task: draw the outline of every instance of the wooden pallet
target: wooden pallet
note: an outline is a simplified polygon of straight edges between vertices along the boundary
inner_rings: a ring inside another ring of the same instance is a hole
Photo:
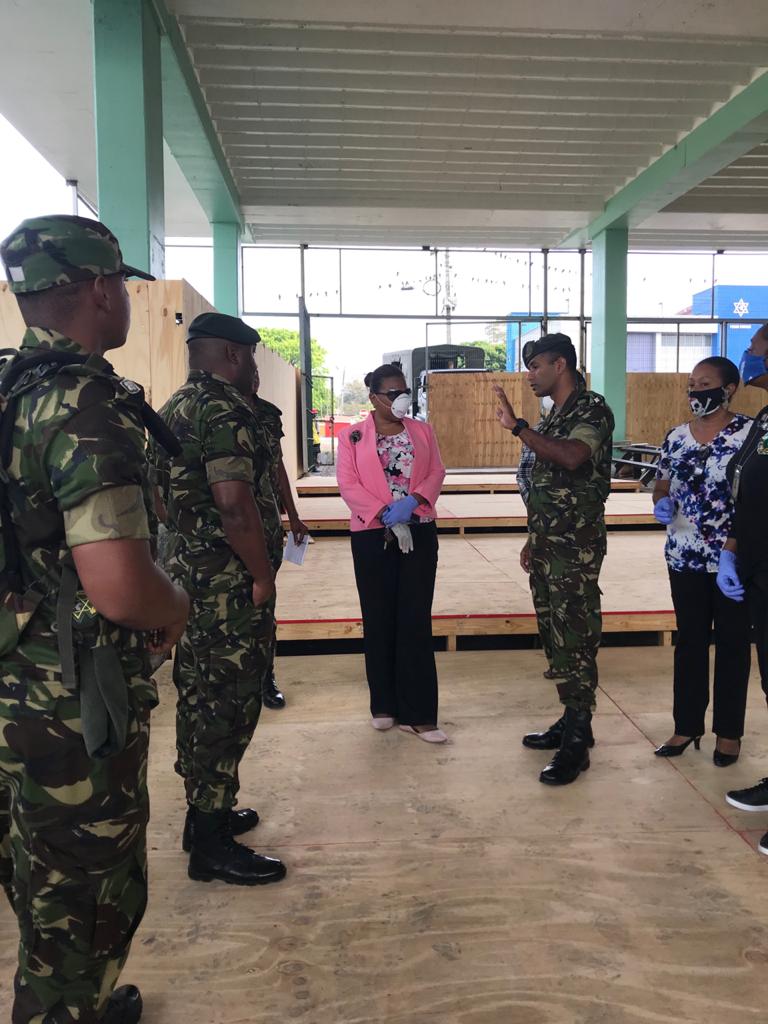
[[[456,652],[458,637],[480,636],[537,635],[536,615],[532,613],[512,614],[468,614],[462,615],[433,615],[433,636],[447,638],[447,650]],[[344,618],[340,619],[294,620],[279,620],[278,625],[278,641],[302,641],[363,639],[362,618]],[[672,633],[676,628],[674,611],[631,611],[605,612],[603,616],[603,633],[658,633],[660,644],[671,644]]]
[[[506,477],[501,475],[485,477],[479,474],[467,474],[453,477],[450,473],[446,478],[442,491],[443,495],[456,494],[519,494],[519,487],[513,474]],[[337,481],[334,477],[305,477],[296,482],[295,487],[299,497],[338,497],[340,493]],[[636,493],[642,489],[640,482],[631,480],[613,480],[611,490],[615,493]]]
[[[437,524],[439,530],[457,532],[462,535],[468,531],[492,528],[499,529],[522,530],[528,525],[525,506],[519,494],[490,494],[445,493],[439,498]],[[313,533],[347,531],[349,521],[349,512],[341,497],[317,496],[310,498],[298,498],[298,508],[301,517]],[[658,526],[651,512],[651,502],[648,494],[618,493],[609,496],[606,508],[606,523],[608,528],[634,526]]]
[[[433,609],[433,633],[448,638],[448,649],[454,649],[459,636],[533,635],[537,631],[527,579],[518,562],[525,535],[508,533],[441,537],[436,591]],[[361,639],[362,624],[348,537],[321,537],[309,548],[304,566],[285,564],[278,577],[278,639],[303,641]],[[600,579],[603,594],[604,629],[608,633],[653,632],[669,641],[675,622],[663,550],[664,534],[646,531],[608,534],[608,553]]]

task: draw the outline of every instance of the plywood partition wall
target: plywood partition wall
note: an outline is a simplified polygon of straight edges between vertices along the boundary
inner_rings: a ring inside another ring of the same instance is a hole
[[[497,400],[493,390],[494,385],[499,384],[504,388],[517,413],[533,423],[539,419],[538,404],[527,383],[525,373],[474,373],[429,373],[429,421],[435,430],[446,466],[450,468],[491,468],[516,466],[519,461],[520,442],[500,426],[496,418]]]
[[[688,373],[632,373],[627,375],[627,434],[629,440],[638,443],[660,444],[668,431],[673,427],[692,418],[687,395]],[[741,386],[737,392],[731,406],[732,411],[755,415],[768,401],[766,392],[758,388]]]
[[[539,406],[528,385],[525,374],[499,373],[460,373],[430,373],[429,378],[429,420],[436,432],[446,466],[450,468],[489,468],[514,467],[519,463],[520,443],[498,425],[495,417],[496,401],[491,386],[501,383],[519,415],[535,424],[539,418]],[[675,373],[629,373],[627,377],[627,440],[659,445],[671,428],[691,418],[687,395],[688,375]],[[732,410],[754,415],[768,402],[766,392],[753,387],[740,387],[732,406]]]
[[[149,403],[158,410],[186,378],[188,367],[186,339],[187,326],[196,316],[214,308],[184,279],[152,282],[127,282],[131,304],[131,328],[126,345],[109,353],[108,357],[118,373],[141,384]],[[261,395],[282,408],[284,427],[283,452],[289,477],[294,480],[299,476],[298,384],[296,370],[272,351],[261,349],[257,354],[261,378]],[[0,347],[17,347],[23,335],[24,326],[16,301],[5,283],[0,283]]]

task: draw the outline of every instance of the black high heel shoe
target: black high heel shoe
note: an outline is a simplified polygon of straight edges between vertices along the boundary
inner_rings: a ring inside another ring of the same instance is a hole
[[[741,740],[739,740],[739,751],[735,754],[727,754],[718,750],[716,746],[713,755],[713,762],[716,767],[727,767],[737,762],[740,756]]]
[[[685,743],[676,745],[672,744],[664,744],[655,749],[654,754],[659,757],[667,757],[667,758],[680,756],[692,742],[696,750],[700,749],[701,736],[689,738]]]

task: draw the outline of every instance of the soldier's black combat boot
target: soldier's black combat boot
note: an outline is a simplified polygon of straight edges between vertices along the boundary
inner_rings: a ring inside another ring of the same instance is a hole
[[[193,840],[188,869],[188,874],[191,879],[208,882],[216,879],[232,884],[251,886],[278,882],[286,876],[286,868],[279,860],[260,855],[235,841],[229,828],[228,811],[219,811],[208,814],[195,810],[195,821],[193,831]]]
[[[100,1020],[100,1024],[138,1024],[142,1016],[143,1006],[142,998],[139,989],[131,984],[115,989],[108,1001],[106,1009]]]
[[[524,736],[522,742],[527,748],[542,750],[555,750],[560,748],[565,727],[565,714],[543,732],[531,733]],[[594,747],[595,742],[590,725],[588,743],[590,748]]]
[[[551,762],[541,773],[539,779],[542,783],[555,786],[566,785],[574,782],[581,772],[586,770],[590,767],[589,750],[591,734],[591,713],[567,707],[564,716],[565,725],[561,745]]]
[[[257,811],[250,808],[229,810],[229,826],[231,835],[236,836],[243,835],[257,826],[260,819]],[[188,804],[182,839],[182,848],[184,852],[189,853],[192,847],[194,837],[195,821],[194,809]]]
[[[272,709],[281,709],[285,707],[286,701],[284,696],[277,687],[273,672],[270,677],[264,681],[262,688],[262,702],[265,707]]]

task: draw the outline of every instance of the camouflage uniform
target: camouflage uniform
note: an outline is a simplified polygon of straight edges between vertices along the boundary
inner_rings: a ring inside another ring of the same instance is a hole
[[[13,1022],[92,1022],[98,1019],[117,980],[145,908],[147,895],[145,833],[149,810],[146,781],[149,712],[157,700],[140,634],[112,625],[92,612],[79,638],[84,646],[115,651],[122,690],[127,694],[126,740],[123,749],[108,758],[96,759],[85,752],[81,695],[64,680],[57,628],[57,599],[64,567],[73,568],[70,548],[89,542],[124,538],[149,539],[153,523],[147,486],[140,388],[127,389],[105,360],[93,354],[84,365],[63,367],[24,392],[18,402],[10,477],[22,486],[9,488],[12,515],[22,556],[24,583],[43,594],[15,649],[0,659],[0,833],[0,878],[17,916],[21,935]],[[33,327],[24,334],[22,354],[45,347],[83,353],[77,344],[54,332]]]
[[[281,440],[284,435],[280,409],[271,403],[255,395],[252,399],[257,429],[264,445],[269,449],[269,470],[257,483],[257,501],[263,520],[268,554],[274,573],[278,573],[283,560],[284,534],[282,523],[279,470],[282,458]],[[266,678],[273,679],[277,645],[277,637],[275,613],[276,595],[269,602],[272,615],[272,634]]]
[[[263,519],[268,553],[275,574],[279,570],[283,558],[284,534],[281,515],[280,478],[279,470],[282,458],[281,440],[284,435],[282,427],[281,410],[271,403],[255,395],[252,400],[255,414],[256,428],[261,446],[269,451],[268,473],[263,473],[256,481],[256,500]]]
[[[274,618],[274,602],[255,607],[252,601],[252,577],[228,544],[210,486],[224,481],[267,481],[261,494],[254,485],[254,495],[261,508],[268,507],[268,474],[269,450],[256,426],[252,409],[234,386],[216,375],[194,369],[185,385],[171,397],[160,413],[182,444],[183,454],[173,461],[153,442],[150,447],[154,476],[167,510],[168,544],[166,570],[190,595],[191,609],[187,632],[177,647],[173,678],[178,691],[176,771],[184,778],[188,803],[208,813],[235,807],[239,787],[238,766],[253,734],[260,714],[262,681],[268,669]]]
[[[613,416],[603,397],[587,390],[582,380],[560,410],[554,408],[537,428],[542,435],[555,439],[584,441],[590,448],[591,457],[573,472],[537,457],[533,468],[527,509],[530,550],[530,584],[542,644],[558,680],[557,689],[562,704],[580,711],[592,711],[598,678],[596,660],[602,624],[598,579],[606,548],[604,509],[610,486]]]

